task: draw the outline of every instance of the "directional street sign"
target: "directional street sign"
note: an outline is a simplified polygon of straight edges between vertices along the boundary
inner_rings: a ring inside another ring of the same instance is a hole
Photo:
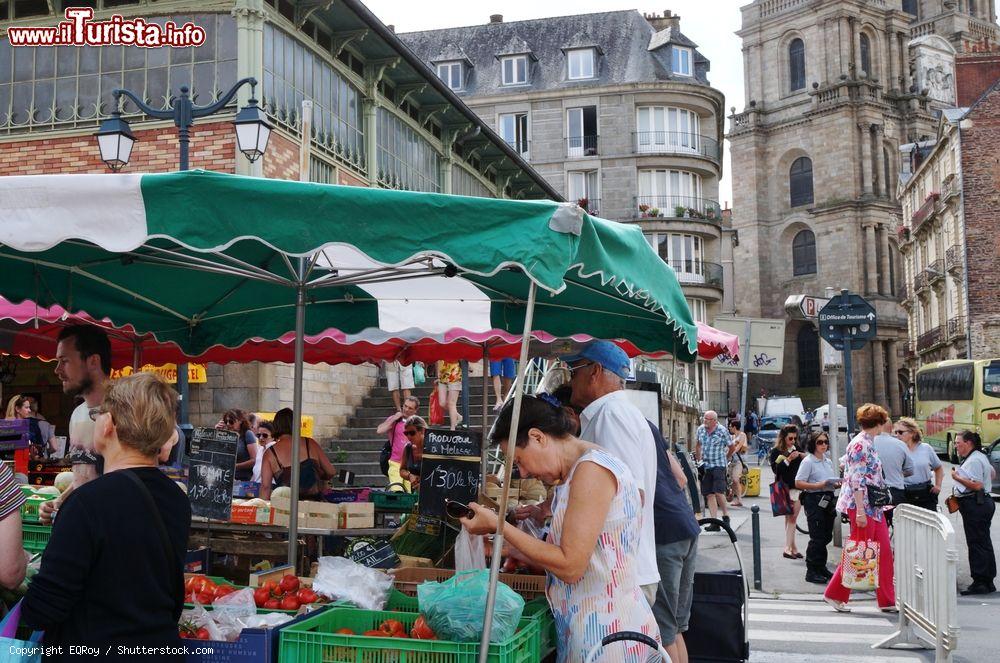
[[[829,301],[829,299],[807,295],[792,295],[787,298],[785,304],[786,313],[794,319],[805,320],[814,320],[817,316],[819,312]]]
[[[877,330],[877,317],[874,307],[859,295],[846,293],[833,297],[819,312],[817,318],[820,335],[836,349],[842,351],[848,342],[851,349],[861,349],[867,341],[875,338]]]

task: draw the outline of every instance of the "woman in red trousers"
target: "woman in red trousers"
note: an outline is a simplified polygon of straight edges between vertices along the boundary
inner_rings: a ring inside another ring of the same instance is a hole
[[[873,446],[874,438],[888,419],[888,413],[880,406],[871,403],[860,406],[856,414],[856,419],[862,430],[848,445],[845,458],[844,483],[837,506],[839,512],[848,514],[851,528],[850,538],[854,540],[875,541],[879,545],[877,600],[878,605],[883,612],[896,612],[895,601],[893,567],[893,556],[884,511],[892,507],[873,508],[868,501],[868,485],[885,488],[881,462]],[[842,564],[838,566],[824,593],[824,600],[839,612],[851,612],[846,604],[852,591],[842,585]]]

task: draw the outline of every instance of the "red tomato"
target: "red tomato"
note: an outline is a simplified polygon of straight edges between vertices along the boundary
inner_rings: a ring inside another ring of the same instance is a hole
[[[254,591],[254,601],[257,607],[263,607],[266,602],[270,599],[270,592],[266,588],[260,587]]]
[[[364,631],[363,635],[371,637],[387,637],[387,634],[381,630],[377,629],[373,630]]]
[[[354,635],[354,631],[350,629],[345,627],[346,628],[341,628],[336,631],[335,633],[339,634]]]
[[[268,591],[273,593],[278,587],[278,583],[272,580],[268,580],[263,583],[260,587],[268,589]]]
[[[198,629],[194,637],[199,640],[210,640],[210,632],[205,628],[203,627]]]
[[[211,605],[214,599],[214,595],[212,593],[204,592],[199,592],[196,597],[196,602],[202,605]]]
[[[223,597],[236,591],[236,587],[229,585],[219,585],[215,591],[214,596],[216,600]]]
[[[267,609],[281,609],[281,603],[276,599],[271,598],[264,603],[263,607]]]
[[[294,593],[299,589],[300,583],[298,578],[293,575],[285,575],[281,580],[279,584],[281,591],[288,593]]]
[[[310,604],[316,601],[318,597],[314,591],[308,588],[302,588],[296,593],[296,597],[301,604]]]
[[[298,610],[300,606],[299,600],[294,596],[287,596],[280,602],[281,609],[286,610]]]
[[[410,637],[414,639],[424,639],[422,640],[437,639],[434,633],[427,623],[424,617],[422,615],[418,617],[410,631]]]
[[[205,576],[197,575],[192,575],[185,580],[185,596],[189,595],[193,592],[198,591],[195,588],[195,583],[200,581]]]
[[[379,629],[383,634],[394,637],[400,634],[405,634],[405,627],[400,621],[392,619],[387,619],[380,624]]]

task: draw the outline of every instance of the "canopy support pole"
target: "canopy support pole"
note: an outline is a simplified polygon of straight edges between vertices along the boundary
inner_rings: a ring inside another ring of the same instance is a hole
[[[136,338],[133,342],[133,350],[132,367],[134,372],[139,372],[142,365],[141,360],[141,342]]]
[[[304,342],[306,292],[305,287],[306,271],[306,258],[299,258],[297,268],[299,280],[296,291],[296,313],[294,355],[293,407],[290,502],[288,562],[294,569],[293,573],[297,574],[298,503],[300,480],[300,452],[303,394]]]
[[[485,491],[485,483],[488,470],[488,446],[487,435],[488,431],[487,420],[489,396],[489,385],[490,381],[489,370],[489,355],[488,346],[485,342],[482,347],[483,351],[482,361],[483,373],[483,393],[481,405],[482,422],[481,427],[482,434],[481,453],[481,485]]]
[[[668,435],[668,442],[673,449],[676,445],[674,429],[674,418],[676,399],[676,357],[673,353],[671,356],[671,400],[668,426],[669,430]]]
[[[519,386],[515,391],[510,431],[505,454],[504,481],[499,508],[497,529],[493,543],[489,586],[486,604],[486,609],[479,654],[479,663],[487,663],[488,659],[491,629],[503,546],[503,534],[506,505],[509,497],[519,422],[524,391],[523,387],[528,366],[528,355],[537,291],[537,285],[531,280],[525,314],[524,328],[521,340],[517,383]]]

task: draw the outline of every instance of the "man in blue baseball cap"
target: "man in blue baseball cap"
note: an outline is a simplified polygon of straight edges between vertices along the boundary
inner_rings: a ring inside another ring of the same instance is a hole
[[[652,432],[643,414],[627,397],[623,388],[630,371],[630,362],[625,352],[613,343],[601,340],[589,342],[576,354],[560,357],[568,364],[571,375],[572,404],[583,409],[580,415],[581,431],[580,438],[597,444],[624,462],[633,474],[643,498],[642,519],[637,565],[638,580],[650,606],[654,603],[660,578],[656,558],[653,505],[657,476],[657,448]]]

